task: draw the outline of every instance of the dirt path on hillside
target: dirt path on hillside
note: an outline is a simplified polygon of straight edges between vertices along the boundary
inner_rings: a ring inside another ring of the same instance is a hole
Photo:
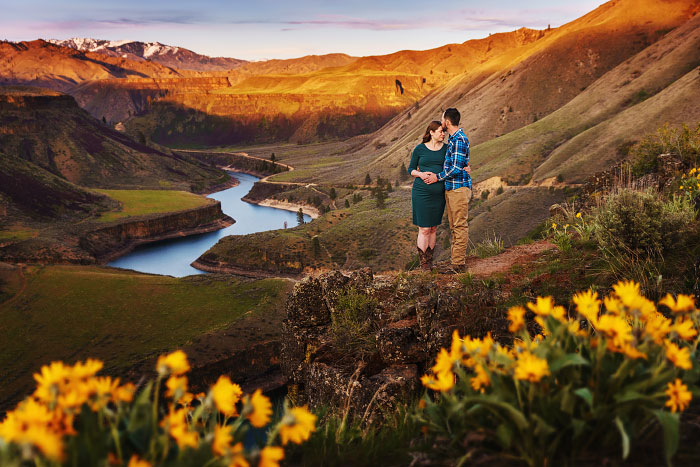
[[[557,247],[550,242],[543,240],[531,244],[519,245],[509,248],[502,253],[492,257],[484,258],[472,257],[467,259],[467,265],[468,271],[477,277],[485,278],[497,273],[507,273],[514,265],[528,263],[534,260],[545,251],[551,250]]]
[[[18,275],[21,281],[21,285],[17,292],[11,298],[4,302],[0,304],[0,305],[4,306],[8,306],[15,302],[22,294],[25,290],[27,285],[27,279],[24,273],[24,268],[22,265],[18,265]]]

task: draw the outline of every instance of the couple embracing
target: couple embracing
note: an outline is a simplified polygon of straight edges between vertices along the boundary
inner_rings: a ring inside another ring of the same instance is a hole
[[[457,273],[466,272],[466,256],[468,241],[468,207],[472,192],[469,162],[470,145],[467,137],[459,126],[460,114],[456,108],[448,108],[442,115],[441,121],[433,121],[429,124],[421,143],[413,151],[408,171],[415,178],[412,191],[413,223],[419,227],[417,246],[421,268],[430,271],[435,247],[437,226],[441,224],[444,211],[446,206],[451,233],[451,266],[446,272]],[[447,144],[444,143],[445,132],[449,135]]]

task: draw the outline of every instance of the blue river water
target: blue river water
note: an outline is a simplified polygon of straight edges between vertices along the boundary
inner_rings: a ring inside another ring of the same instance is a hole
[[[189,265],[222,238],[229,235],[241,235],[270,230],[283,229],[285,221],[289,228],[297,226],[297,216],[295,212],[268,207],[259,206],[241,201],[259,178],[245,174],[230,172],[241,183],[233,187],[207,196],[221,202],[223,212],[237,221],[229,227],[212,232],[160,241],[139,246],[129,253],[109,263],[110,266],[150,273],[180,277],[196,274],[205,274]],[[304,215],[305,222],[312,220],[308,215]]]

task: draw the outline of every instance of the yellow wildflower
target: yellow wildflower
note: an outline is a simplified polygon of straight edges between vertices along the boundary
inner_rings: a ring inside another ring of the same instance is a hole
[[[221,426],[217,424],[214,430],[214,439],[212,445],[212,451],[214,455],[222,457],[227,455],[231,447],[231,442],[234,440],[230,432],[230,426]]]
[[[625,319],[619,316],[606,314],[600,317],[597,324],[596,329],[607,337],[611,341],[608,345],[608,349],[618,352],[623,352],[623,349],[629,345],[633,340],[632,329]]]
[[[51,430],[47,427],[39,425],[32,425],[25,430],[18,441],[19,443],[28,442],[35,446],[47,457],[51,459],[58,460],[64,459],[62,435]]]
[[[554,302],[553,297],[549,296],[547,297],[537,297],[536,304],[530,303],[527,304],[527,307],[536,314],[540,316],[548,316],[551,314],[554,307]]]
[[[166,382],[167,391],[165,395],[170,398],[179,399],[187,390],[188,384],[188,380],[186,376],[179,376],[171,375]]]
[[[161,422],[161,426],[166,427],[170,436],[175,439],[180,449],[187,447],[197,448],[198,443],[198,436],[197,432],[189,431],[187,421],[186,419],[188,410],[187,408],[181,408],[175,411],[171,405],[168,413]]]
[[[633,307],[637,303],[640,296],[640,285],[633,281],[620,281],[612,287],[615,293],[625,306],[629,307]]]
[[[241,387],[238,384],[232,383],[228,376],[224,375],[220,376],[215,384],[211,389],[213,399],[218,410],[227,416],[232,416],[237,414],[236,406],[242,395]]]
[[[113,398],[114,402],[130,402],[133,400],[133,396],[135,392],[135,385],[132,383],[127,383],[117,388],[113,394]]]
[[[626,345],[622,350],[622,354],[623,353],[628,357],[633,359],[644,358],[642,359],[647,359],[647,355],[640,351],[636,348],[630,345]]]
[[[279,467],[279,463],[284,457],[284,449],[280,447],[276,446],[266,446],[261,450],[260,455],[259,467]]]
[[[578,313],[591,323],[595,324],[600,308],[601,301],[598,298],[598,294],[589,289],[585,292],[581,292],[575,295],[572,299],[576,305]]]
[[[309,412],[306,407],[294,407],[289,410],[282,419],[280,429],[280,438],[283,445],[285,445],[290,441],[296,444],[300,444],[307,440],[311,433],[315,431],[316,416]]]
[[[450,352],[449,354],[446,349],[442,348],[438,354],[435,365],[431,369],[435,374],[446,373],[451,373],[456,365],[459,363],[460,359],[454,359]]]
[[[175,439],[180,449],[184,449],[186,447],[197,448],[198,444],[198,433],[195,431],[190,431],[186,425],[175,425],[170,428],[169,432],[170,436]]]
[[[509,328],[508,328],[511,333],[515,333],[524,327],[525,323],[524,317],[526,312],[525,308],[521,306],[513,306],[508,311],[508,319],[510,322]]]
[[[85,363],[81,362],[77,362],[70,371],[70,377],[78,379],[82,379],[94,376],[98,372],[103,368],[103,362],[95,359],[88,359]]]
[[[547,361],[538,357],[527,351],[520,354],[515,366],[514,377],[520,380],[526,380],[532,382],[538,382],[543,377],[550,374],[548,367]]]
[[[694,326],[693,322],[689,318],[684,320],[680,320],[675,323],[672,328],[672,331],[676,333],[680,338],[684,340],[689,341],[693,340],[698,333]]]
[[[667,306],[671,310],[676,313],[684,313],[692,311],[695,309],[695,305],[694,298],[691,296],[682,294],[678,295],[677,299],[674,299],[672,295],[667,294],[663,299],[659,301],[659,304]]]
[[[249,467],[249,464],[244,455],[244,450],[243,445],[240,441],[239,443],[237,443],[231,448],[230,453],[232,457],[228,467]]]
[[[653,339],[654,342],[661,345],[666,337],[672,331],[671,321],[660,313],[656,312],[647,316],[645,321],[644,332]]]
[[[167,355],[161,355],[158,359],[156,367],[158,373],[162,375],[173,374],[178,376],[190,371],[190,366],[188,362],[186,354],[181,350],[177,350]]]
[[[692,363],[690,359],[690,355],[689,350],[687,347],[680,348],[675,344],[667,340],[665,343],[666,352],[666,356],[668,360],[672,362],[676,367],[683,369],[688,370],[692,369]]]
[[[259,428],[263,427],[269,423],[272,412],[272,405],[269,399],[263,395],[261,390],[257,389],[251,396],[245,398],[246,409],[244,407],[244,413],[253,426]]]
[[[552,223],[552,229],[556,229],[557,228],[557,224],[556,223]]]
[[[139,457],[135,454],[133,454],[129,461],[128,467],[151,467],[152,464],[145,460],[139,459]]]
[[[454,386],[455,382],[455,375],[451,372],[443,372],[433,376],[424,375],[421,379],[422,384],[432,390],[437,391],[445,392],[450,390]]]
[[[454,360],[460,360],[465,352],[465,348],[463,340],[460,338],[458,330],[454,329],[452,336],[452,341],[450,354]]]
[[[490,379],[488,374],[485,370],[481,365],[476,365],[475,370],[476,376],[471,378],[471,385],[474,390],[484,392],[484,388],[490,385]]]
[[[671,408],[671,412],[681,411],[685,410],[689,405],[689,404],[692,399],[692,395],[687,386],[681,382],[680,378],[677,378],[673,383],[669,382],[667,385],[667,389],[665,393],[670,399],[664,404]]]

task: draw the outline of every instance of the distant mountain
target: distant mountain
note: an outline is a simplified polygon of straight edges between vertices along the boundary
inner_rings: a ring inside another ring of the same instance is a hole
[[[125,40],[114,41],[86,38],[73,38],[65,40],[50,39],[48,42],[58,45],[75,49],[84,52],[92,52],[114,57],[120,57],[132,60],[149,60],[166,66],[184,70],[205,71],[224,71],[233,69],[248,62],[239,59],[223,57],[211,57],[199,54],[185,48],[166,45],[156,42],[145,42]]]
[[[110,78],[170,78],[192,76],[197,76],[199,72],[189,71],[179,71],[157,63],[143,60],[133,60],[90,52],[83,52],[75,49],[54,44],[41,40],[16,42],[0,41],[0,85],[25,85],[42,87],[64,92],[86,81]]]

